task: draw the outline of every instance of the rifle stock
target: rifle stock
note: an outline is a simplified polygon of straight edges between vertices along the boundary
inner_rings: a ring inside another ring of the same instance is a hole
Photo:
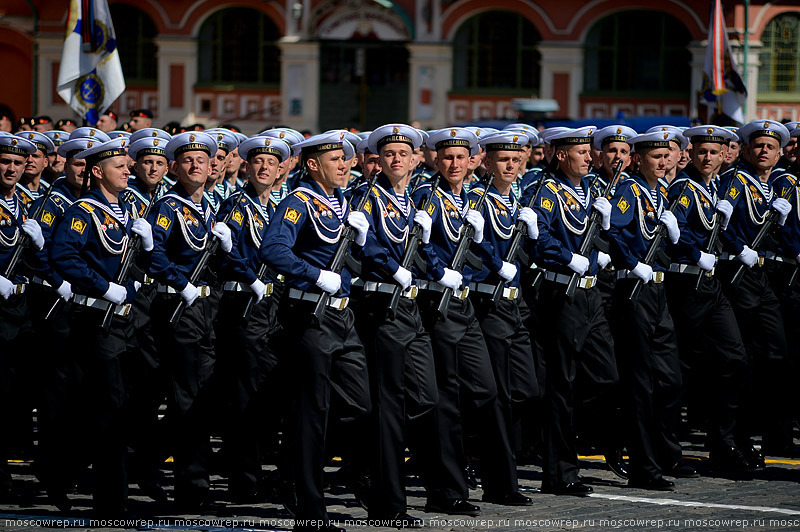
[[[347,224],[342,230],[339,243],[328,269],[335,273],[340,274],[344,267],[346,257],[349,252],[350,246],[356,235],[356,230]],[[323,291],[318,300],[313,315],[317,323],[321,323],[324,312],[331,295],[330,293]],[[377,180],[378,172],[367,181],[367,189],[364,195],[360,198],[355,210],[358,212],[362,211]]]

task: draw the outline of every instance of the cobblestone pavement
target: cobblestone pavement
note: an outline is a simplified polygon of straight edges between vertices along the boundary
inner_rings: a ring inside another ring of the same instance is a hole
[[[545,531],[580,530],[720,530],[800,530],[800,461],[769,456],[766,470],[755,474],[751,481],[712,476],[702,446],[695,441],[685,443],[685,455],[702,474],[700,479],[677,479],[674,492],[654,492],[629,488],[608,469],[600,457],[586,456],[581,461],[583,479],[594,487],[594,494],[586,499],[540,494],[541,468],[532,465],[520,466],[520,486],[534,500],[531,507],[506,507],[480,502],[481,489],[471,491],[471,500],[482,506],[482,514],[475,518],[424,513],[424,491],[416,478],[410,478],[408,490],[409,513],[425,519],[424,531],[491,531],[522,530]],[[148,500],[133,484],[130,495],[131,522],[91,522],[90,495],[81,492],[71,495],[76,506],[68,516],[60,514],[47,501],[31,472],[31,464],[13,464],[17,487],[26,495],[0,504],[0,526],[3,532],[29,531],[33,529],[67,527],[77,530],[119,528],[182,530],[202,530],[222,532],[234,529],[263,530],[291,530],[293,522],[289,513],[276,501],[246,506],[227,504],[212,515],[192,516],[177,516],[169,503],[159,504]],[[388,527],[374,527],[366,521],[367,515],[347,489],[333,486],[328,493],[329,516],[348,530],[364,529],[388,531]],[[218,501],[226,503],[226,483],[224,477],[214,476],[212,490]],[[332,467],[329,477],[334,478]]]

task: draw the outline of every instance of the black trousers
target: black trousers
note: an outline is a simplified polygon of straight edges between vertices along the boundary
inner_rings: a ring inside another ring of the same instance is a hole
[[[719,267],[724,290],[734,310],[748,358],[748,378],[745,383],[747,400],[743,404],[744,423],[742,427],[740,443],[746,443],[753,434],[762,434],[767,441],[784,441],[791,436],[791,419],[789,415],[788,383],[785,379],[789,369],[786,339],[780,302],[770,286],[765,268],[747,269],[738,286],[732,286],[728,281],[734,276],[737,261]]]
[[[13,412],[18,409],[19,402],[16,395],[18,391],[17,381],[19,370],[26,353],[26,343],[30,341],[32,331],[25,294],[11,296],[6,300],[0,299],[0,408],[7,412]],[[7,462],[12,451],[10,447],[13,438],[3,436],[0,440],[0,492],[11,488],[11,476],[7,468]],[[9,429],[13,432],[13,424]]]
[[[91,422],[87,424],[85,445],[90,449],[94,473],[94,482],[93,504],[98,512],[119,513],[125,508],[127,496],[127,484],[126,461],[127,447],[125,439],[126,418],[122,415],[125,396],[122,367],[128,348],[127,329],[127,318],[114,316],[108,331],[104,332],[101,327],[104,315],[102,310],[73,305],[69,316],[70,332],[69,350],[80,365],[82,378],[80,382],[84,411],[91,412]]]
[[[610,326],[615,340],[615,352],[620,376],[623,410],[626,414],[627,440],[630,457],[630,474],[632,479],[649,480],[661,477],[661,469],[673,467],[682,457],[679,438],[677,434],[680,418],[681,371],[674,325],[668,309],[666,290],[664,283],[643,285],[638,297],[633,303],[628,298],[635,283],[633,279],[622,279],[617,281],[612,298]]]
[[[354,327],[354,315],[351,309],[337,310],[327,307],[320,324],[314,323],[313,316],[315,303],[289,299],[285,294],[281,301],[278,316],[286,332],[285,343],[291,354],[287,359],[288,377],[291,381],[289,414],[285,423],[292,475],[296,488],[298,506],[295,519],[328,522],[323,492],[323,469],[325,465],[326,436],[331,419],[352,423],[370,412],[369,380],[364,349]]]
[[[787,342],[788,364],[787,371],[767,376],[772,379],[777,393],[791,391],[791,376],[797,375],[800,370],[800,328],[793,322],[793,318],[800,315],[800,278],[794,279],[791,287],[789,283],[795,271],[796,265],[768,263],[767,272],[772,290],[778,297],[780,301],[781,312],[784,318],[784,329]],[[787,408],[786,412],[780,414],[782,419],[800,419],[800,404],[791,398],[787,392],[780,404],[771,406],[780,410]],[[792,444],[791,431],[788,435],[782,430],[771,436],[775,441],[765,441],[766,446],[778,449],[785,448]]]
[[[522,449],[522,420],[531,405],[532,400],[538,397],[539,393],[532,346],[529,332],[524,322],[520,309],[527,306],[521,297],[514,300],[500,298],[495,306],[487,295],[472,292],[470,296],[487,346],[498,392],[498,397],[513,451]]]
[[[703,402],[708,403],[710,427],[708,431],[711,448],[735,446],[735,432],[746,381],[747,357],[732,307],[723,293],[720,281],[716,278],[704,278],[699,290],[695,289],[698,276],[678,273],[668,273],[666,281],[668,302],[676,330],[684,382],[694,381],[703,392]]]
[[[555,489],[578,480],[578,464],[575,436],[574,412],[576,404],[581,406],[588,419],[593,419],[595,430],[608,434],[616,431],[614,397],[619,379],[613,351],[613,342],[604,313],[600,293],[594,289],[577,289],[571,302],[565,295],[566,285],[543,281],[539,296],[539,321],[542,327],[541,338],[546,358],[545,410],[546,416],[544,435],[545,443],[542,488]]]
[[[404,297],[400,298],[394,319],[390,319],[387,312],[390,294],[365,291],[355,307],[358,333],[364,344],[369,369],[372,404],[366,450],[370,458],[370,493],[369,508],[370,516],[376,519],[390,517],[407,510],[405,490],[404,452],[406,447],[405,427],[408,403],[415,419],[420,420],[426,417],[435,417],[434,409],[438,398],[431,341],[423,325],[416,302]],[[426,440],[418,448],[422,470],[430,471],[437,439],[435,432],[426,434]]]
[[[157,283],[141,286],[132,305],[132,315],[129,321],[130,333],[129,355],[123,368],[127,393],[125,410],[129,421],[127,441],[132,452],[128,458],[131,481],[141,484],[158,482],[160,467],[169,455],[172,441],[167,426],[169,419],[158,420],[158,408],[165,401],[169,387],[169,381],[166,365],[158,349],[154,332],[154,325],[151,318],[152,304],[156,297]]]
[[[30,283],[26,292],[32,325],[36,336],[32,343],[39,381],[36,390],[38,396],[37,405],[37,417],[39,433],[38,456],[38,473],[50,495],[64,497],[74,483],[79,468],[88,463],[89,455],[76,438],[68,436],[80,421],[81,409],[79,401],[80,390],[79,383],[82,378],[81,368],[74,352],[64,347],[69,345],[70,333],[70,315],[71,303],[62,304],[59,311],[46,320],[46,316],[59,297],[54,289],[40,284]]]
[[[251,292],[225,292],[221,299],[216,327],[218,362],[217,374],[219,399],[225,403],[224,441],[226,458],[229,469],[229,491],[243,496],[256,491],[261,475],[259,433],[252,428],[262,422],[264,414],[258,411],[259,404],[257,399],[269,374],[277,365],[277,357],[271,350],[269,338],[278,326],[275,309],[276,303],[271,297],[266,297],[253,306],[249,319],[245,321],[242,316],[246,305],[252,296]]]
[[[479,436],[479,451],[484,492],[495,497],[518,491],[516,464],[510,445],[506,424],[497,395],[497,388],[486,344],[470,300],[451,297],[448,318],[444,321],[438,316],[437,307],[441,295],[437,292],[424,292],[418,299],[425,326],[431,336],[439,395],[437,410],[440,444],[440,463],[435,474],[430,474],[428,494],[429,500],[456,499],[467,499],[469,494],[464,474],[466,463],[463,438],[470,422]]]
[[[160,358],[166,366],[169,380],[168,401],[168,413],[172,427],[176,501],[189,504],[201,502],[207,495],[209,488],[208,461],[211,453],[209,427],[211,421],[208,414],[211,410],[209,382],[213,374],[216,361],[212,320],[212,303],[209,298],[199,298],[183,311],[177,323],[173,326],[168,322],[181,298],[176,294],[157,294],[151,306],[153,330]]]

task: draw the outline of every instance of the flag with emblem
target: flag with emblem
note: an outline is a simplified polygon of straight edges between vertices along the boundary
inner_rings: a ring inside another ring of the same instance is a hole
[[[102,112],[110,107],[113,102],[124,92],[126,86],[119,57],[113,24],[107,0],[70,0],[70,8],[57,85],[58,94],[77,112],[83,116],[90,125],[94,126]]]
[[[721,0],[712,0],[707,47],[706,52],[704,70],[703,94],[702,98],[706,103],[715,104],[718,114],[727,116],[730,121],[740,124],[745,122],[742,108],[747,98],[747,90],[732,55],[723,16]],[[728,125],[720,121],[715,120],[722,125]]]

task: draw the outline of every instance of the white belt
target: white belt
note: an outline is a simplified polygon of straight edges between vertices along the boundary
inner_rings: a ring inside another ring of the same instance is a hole
[[[251,288],[247,285],[241,283],[235,282],[226,282],[223,286],[223,291],[234,292],[252,292]],[[265,286],[266,288],[265,297],[272,295],[273,291],[273,283],[266,283]]]
[[[36,284],[43,285],[43,286],[52,287],[52,285],[47,281],[37,276],[34,276],[31,281]]]
[[[390,283],[386,283],[370,281],[366,281],[360,284],[365,292],[370,292],[393,293],[397,285]],[[413,285],[401,292],[401,296],[410,299],[415,299],[418,294],[418,286]]]
[[[104,300],[77,294],[75,294],[71,300],[74,304],[106,311],[110,305],[114,307],[113,313],[116,315],[126,317],[130,312],[131,304],[118,305]]]
[[[738,256],[727,252],[724,252],[719,255],[719,260],[738,261]],[[763,266],[764,262],[764,256],[759,255],[757,262],[755,266]]]
[[[769,252],[765,252],[765,259],[783,263],[792,264],[797,264],[796,259],[792,258],[784,257],[768,251]]]
[[[445,291],[448,288],[435,281],[418,281],[418,285],[420,289],[425,290],[433,291],[441,293]],[[469,287],[463,287],[465,288],[453,291],[453,296],[461,300],[466,299],[469,293]]]
[[[290,288],[289,293],[289,297],[292,299],[315,302],[319,301],[322,294],[303,291],[295,288]],[[349,297],[339,298],[331,296],[327,302],[327,306],[339,310],[347,308],[349,301]]]
[[[176,294],[180,294],[181,291],[165,285],[158,285],[157,289],[157,293]],[[207,285],[202,285],[197,287],[198,295],[199,298],[205,298],[211,295],[211,288]]]
[[[629,270],[619,270],[616,275],[617,279],[634,279],[639,278]],[[664,271],[652,271],[652,283],[657,284],[663,283],[664,279]]]
[[[568,285],[572,276],[569,275],[561,274],[548,271],[545,274],[545,279],[560,284]],[[577,287],[584,289],[592,289],[597,283],[597,276],[588,276],[579,278]]]
[[[485,283],[470,283],[469,286],[470,290],[480,293],[489,294],[494,294],[495,287],[497,286]],[[504,287],[501,298],[515,300],[519,297],[520,293],[519,287]]]

